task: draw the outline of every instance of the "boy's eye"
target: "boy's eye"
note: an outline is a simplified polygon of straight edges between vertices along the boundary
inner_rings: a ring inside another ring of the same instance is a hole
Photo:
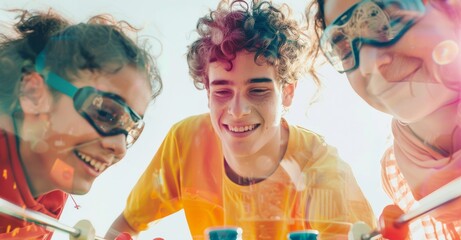
[[[220,97],[222,97],[230,95],[232,92],[228,90],[215,90],[214,92],[213,90],[213,95]]]
[[[258,95],[262,95],[268,92],[270,90],[263,88],[254,88],[256,89],[251,89],[250,92],[251,94]]]

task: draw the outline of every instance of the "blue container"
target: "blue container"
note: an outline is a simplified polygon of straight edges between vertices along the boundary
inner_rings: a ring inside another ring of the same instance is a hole
[[[212,228],[208,228],[206,231],[206,234],[209,240],[242,240],[242,229],[238,227],[216,227]]]
[[[317,230],[304,230],[302,231],[298,231],[292,232],[288,234],[288,240],[317,240],[317,237],[319,233]]]

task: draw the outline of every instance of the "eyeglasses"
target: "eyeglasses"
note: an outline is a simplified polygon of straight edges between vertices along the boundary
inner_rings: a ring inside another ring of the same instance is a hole
[[[48,72],[46,76],[46,82],[49,86],[73,99],[74,106],[75,110],[87,120],[100,135],[105,136],[112,136],[120,134],[124,134],[126,137],[127,148],[131,147],[138,138],[143,130],[144,126],[144,122],[140,116],[126,104],[124,100],[119,95],[101,91],[89,86],[78,88],[63,78],[52,72]],[[36,63],[37,72],[41,73],[43,70],[44,54],[40,54],[37,58]]]
[[[353,6],[333,21],[324,31],[320,40],[320,46],[326,57],[336,70],[341,73],[355,70],[359,65],[359,52],[363,44],[366,44],[377,47],[384,47],[389,46],[395,43],[423,16],[425,9],[424,5],[421,0],[363,0]]]

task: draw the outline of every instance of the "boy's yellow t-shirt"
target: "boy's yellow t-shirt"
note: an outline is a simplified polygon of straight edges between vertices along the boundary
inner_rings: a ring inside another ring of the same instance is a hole
[[[265,180],[248,186],[241,186],[231,181],[225,174],[223,157],[220,140],[214,132],[208,113],[185,119],[172,127],[150,164],[129,195],[124,215],[131,227],[139,231],[147,229],[148,224],[183,209],[192,235],[194,239],[204,239],[204,230],[209,227],[227,225],[238,226],[243,229],[243,240],[259,239],[285,239],[289,231],[315,229],[321,232],[322,239],[337,239],[339,235],[346,236],[350,225],[358,221],[364,221],[372,227],[376,226],[375,217],[369,204],[361,192],[349,166],[338,157],[335,149],[325,143],[319,135],[300,127],[289,126],[284,119],[281,124],[289,130],[289,138],[286,152],[275,172]]]

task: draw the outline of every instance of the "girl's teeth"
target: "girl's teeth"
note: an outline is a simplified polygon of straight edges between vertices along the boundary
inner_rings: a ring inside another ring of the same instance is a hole
[[[96,171],[101,172],[107,168],[107,165],[89,157],[89,156],[79,152],[77,152],[77,155],[83,160],[95,169]]]
[[[102,164],[99,162],[95,162],[97,163],[93,166],[97,169],[99,169],[100,168]]]

